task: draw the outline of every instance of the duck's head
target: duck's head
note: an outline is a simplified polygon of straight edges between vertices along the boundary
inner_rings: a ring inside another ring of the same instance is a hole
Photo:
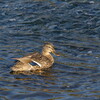
[[[57,56],[58,56],[60,55],[56,53],[55,49],[53,44],[48,42],[49,43],[44,44],[42,52],[44,54],[52,53],[56,55]]]

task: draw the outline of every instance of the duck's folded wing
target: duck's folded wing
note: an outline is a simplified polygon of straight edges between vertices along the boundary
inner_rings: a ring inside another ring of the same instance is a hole
[[[33,54],[31,58],[31,60],[39,66],[41,67],[45,66],[49,66],[47,65],[51,62],[50,61],[48,58],[37,52]]]

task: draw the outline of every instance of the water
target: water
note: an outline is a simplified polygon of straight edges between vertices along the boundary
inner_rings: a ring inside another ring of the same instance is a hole
[[[100,1],[98,0],[41,0],[4,0],[0,2],[0,100],[100,100]],[[58,57],[55,56],[55,62],[53,66],[49,69],[41,73],[30,73],[25,74],[11,73],[10,67],[16,62],[10,58],[17,57],[21,57],[28,53],[35,51],[41,51],[41,45],[47,41],[52,42],[56,46],[56,50],[62,55]]]

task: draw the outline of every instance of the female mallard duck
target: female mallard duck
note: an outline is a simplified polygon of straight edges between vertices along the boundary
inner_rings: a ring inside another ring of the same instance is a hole
[[[56,54],[54,47],[55,46],[51,43],[46,43],[43,47],[42,53],[40,53],[36,52],[27,56],[19,58],[12,58],[18,60],[18,62],[12,67],[10,68],[14,71],[32,71],[39,70],[51,67],[54,62],[54,59],[52,55],[50,54],[52,53],[58,56],[60,55]],[[29,63],[33,62],[37,64],[33,66]]]

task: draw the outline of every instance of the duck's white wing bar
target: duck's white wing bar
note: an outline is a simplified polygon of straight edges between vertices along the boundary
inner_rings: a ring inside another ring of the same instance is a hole
[[[32,59],[33,62],[37,64],[37,65],[41,67],[41,64],[33,60]]]

